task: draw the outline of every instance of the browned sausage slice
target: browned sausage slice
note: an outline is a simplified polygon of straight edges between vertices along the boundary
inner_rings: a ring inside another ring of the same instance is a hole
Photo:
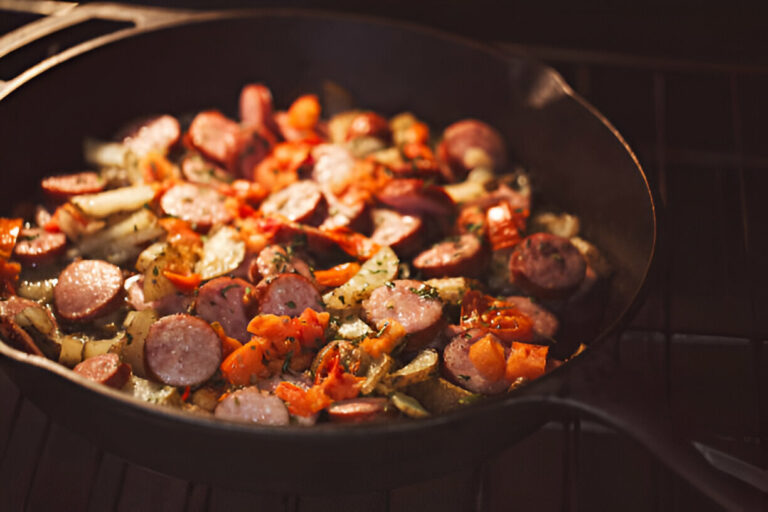
[[[73,371],[92,381],[117,389],[124,387],[131,375],[131,368],[128,364],[121,362],[118,355],[113,353],[107,353],[92,357],[78,364],[74,367]]]
[[[63,318],[70,321],[85,321],[109,312],[118,305],[123,285],[123,278],[120,268],[107,262],[99,260],[78,260],[69,265],[60,273],[53,295],[56,312]]]
[[[324,311],[324,306],[319,292],[308,278],[299,274],[288,273],[265,279],[257,285],[255,292],[258,299],[258,309],[260,314],[266,314],[298,316],[307,308],[320,312]]]
[[[160,203],[165,213],[182,219],[188,222],[198,229],[207,230],[215,224],[225,224],[232,220],[232,215],[225,205],[225,197],[213,188],[189,183],[185,183],[172,186],[162,197]]]
[[[291,221],[317,226],[325,219],[326,207],[326,200],[317,184],[310,181],[299,181],[269,196],[261,205],[261,211],[266,215],[279,214]]]
[[[530,298],[521,296],[511,296],[503,299],[508,303],[513,305],[533,322],[534,342],[550,342],[554,339],[559,327],[559,321],[555,315],[540,305],[533,302]]]
[[[422,271],[424,275],[430,278],[455,276],[478,277],[484,272],[484,253],[481,240],[472,234],[460,235],[456,240],[442,241],[418,255],[413,261],[413,265]]]
[[[337,423],[365,423],[381,421],[385,421],[397,416],[397,410],[391,406],[388,399],[380,397],[362,397],[338,401],[328,407],[327,411],[330,421]]]
[[[382,246],[390,246],[398,255],[405,256],[415,253],[422,245],[423,223],[420,217],[412,215],[402,215],[394,211],[385,209],[375,209],[372,214],[375,228],[371,236],[372,241]]]
[[[23,263],[32,264],[38,264],[48,262],[63,252],[66,245],[66,236],[62,233],[52,233],[40,228],[28,228],[21,231],[14,249],[14,257]]]
[[[342,227],[346,227],[358,232],[367,232],[370,228],[370,210],[367,203],[362,200],[355,200],[344,198],[339,198],[330,193],[326,193],[325,196],[328,206],[328,215],[319,227],[325,230],[331,230]]]
[[[444,326],[443,305],[435,290],[420,281],[414,280],[396,280],[390,285],[380,287],[374,290],[369,298],[363,301],[363,309],[364,315],[368,322],[377,327],[381,321],[392,319],[399,323],[405,328],[408,338],[406,349],[413,350],[420,348],[434,339]]]
[[[497,169],[502,168],[506,162],[506,151],[504,143],[498,132],[486,123],[473,119],[467,119],[455,123],[449,126],[444,130],[443,139],[438,149],[438,157],[449,165],[456,179],[462,179],[468,171],[480,164]]]
[[[48,177],[41,181],[41,187],[48,195],[57,200],[66,200],[75,195],[97,193],[103,190],[104,186],[104,182],[98,173],[92,172],[83,172],[72,174]]]
[[[503,392],[509,387],[509,383],[503,378],[494,382],[487,379],[479,372],[469,357],[469,349],[474,342],[486,335],[487,331],[480,329],[472,329],[453,338],[446,346],[443,352],[443,371],[447,378],[456,384],[466,389],[477,393],[488,394],[497,394]],[[509,350],[505,345],[505,357]],[[496,341],[501,341],[491,334]]]
[[[201,112],[195,117],[190,125],[185,141],[207,158],[224,165],[230,172],[236,168],[238,159],[246,142],[247,135],[236,122],[226,117],[218,111],[213,110]]]
[[[262,250],[254,261],[252,267],[249,271],[249,279],[254,282],[284,273],[298,273],[312,280],[314,277],[308,264],[294,254],[289,254],[281,245],[269,245]]]
[[[392,141],[392,134],[388,121],[379,114],[372,112],[364,112],[357,115],[351,120],[347,133],[347,140],[351,140],[358,137],[367,136],[378,138],[386,142]]]
[[[233,392],[226,396],[217,406],[214,412],[215,417],[231,421],[246,423],[255,423],[271,425],[285,425],[289,423],[290,418],[288,410],[280,398],[260,391],[257,386],[251,386]]]
[[[145,359],[148,370],[161,382],[175,386],[195,386],[203,383],[215,373],[222,359],[221,340],[211,326],[202,319],[186,314],[177,314],[161,318],[151,326],[145,341]]]
[[[158,152],[164,154],[174,145],[177,143],[181,135],[181,129],[178,121],[175,117],[165,114],[140,121],[129,127],[123,137],[123,144],[129,148],[138,156],[143,156],[150,152]]]
[[[262,84],[247,84],[242,88],[239,100],[239,112],[242,125],[247,128],[253,128],[257,129],[264,128],[269,130],[275,132],[276,127],[273,120],[273,100],[271,92],[267,87]]]
[[[196,305],[196,313],[208,323],[219,322],[227,335],[242,342],[247,342],[251,337],[246,328],[249,320],[248,307],[250,300],[252,285],[241,279],[226,277],[218,277],[204,284],[199,289]]]
[[[584,278],[586,269],[586,263],[580,252],[572,245],[568,239],[547,233],[537,233],[526,238],[517,245],[511,255],[509,264],[514,283],[536,297],[545,298],[561,298],[568,295],[577,288]]]
[[[453,201],[441,187],[429,184],[422,179],[409,178],[405,179],[393,179],[379,191],[377,196],[380,202],[403,213],[430,215],[440,218],[449,216],[453,213],[454,207]]]
[[[21,350],[35,355],[44,356],[44,354],[37,345],[32,337],[21,327],[17,323],[15,319],[16,315],[29,307],[40,309],[40,305],[33,301],[16,296],[12,296],[5,300],[0,300],[0,335],[12,345]],[[46,309],[44,309],[54,326],[56,325],[55,317]]]

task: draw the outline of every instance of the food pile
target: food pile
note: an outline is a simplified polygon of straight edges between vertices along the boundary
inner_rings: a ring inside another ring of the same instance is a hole
[[[325,116],[317,95],[301,95],[284,111],[275,110],[269,88],[251,83],[241,90],[238,122],[213,109],[195,114],[185,126],[170,114],[143,119],[124,128],[113,141],[85,140],[85,160],[93,170],[47,177],[40,182],[45,199],[33,207],[20,205],[16,218],[0,218],[0,336],[16,348],[58,361],[80,375],[143,400],[234,421],[273,424],[332,422],[360,423],[440,413],[516,387],[545,374],[577,349],[568,342],[583,324],[599,320],[603,286],[611,272],[596,247],[579,237],[579,220],[572,215],[532,211],[529,176],[510,165],[502,137],[492,126],[475,119],[460,120],[436,134],[411,112],[389,118],[323,98],[335,110]]]

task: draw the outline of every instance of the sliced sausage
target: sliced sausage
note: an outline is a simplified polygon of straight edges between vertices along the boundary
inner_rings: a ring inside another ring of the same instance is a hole
[[[268,87],[261,84],[246,84],[241,91],[239,101],[239,112],[242,125],[247,128],[264,128],[274,132],[277,130],[273,118],[273,100],[271,92]]]
[[[332,192],[337,194],[343,191],[346,186],[352,181],[355,169],[355,159],[349,150],[344,146],[337,144],[321,144],[312,149],[311,155],[315,163],[312,172],[312,179],[323,186],[329,187]]]
[[[420,217],[412,215],[402,215],[394,211],[385,209],[375,209],[372,214],[373,222],[375,227],[370,239],[375,243],[382,246],[390,246],[399,256],[408,256],[419,250],[422,246],[424,233],[424,223]]]
[[[52,233],[40,228],[28,228],[22,230],[17,240],[14,250],[14,257],[23,263],[32,264],[39,264],[49,262],[54,258],[63,252],[66,246],[66,236],[62,233]]]
[[[334,239],[324,232],[315,227],[303,225],[298,223],[276,218],[267,218],[261,223],[264,227],[263,232],[268,233],[273,233],[272,240],[276,243],[306,249],[314,256],[322,258],[338,248]]]
[[[144,295],[144,278],[142,274],[137,274],[126,279],[124,285],[126,293],[126,300],[135,310],[140,311],[148,309],[154,309],[160,317],[178,313],[184,313],[189,311],[194,301],[194,297],[190,294],[185,294],[179,291],[167,294],[155,301],[147,302]]]
[[[202,319],[186,314],[176,314],[161,318],[151,326],[145,341],[145,366],[160,382],[175,386],[195,386],[203,383],[215,373],[222,359],[221,340],[211,326]]]
[[[264,314],[298,316],[307,308],[320,312],[325,311],[322,299],[317,289],[309,279],[299,274],[286,273],[264,280],[257,285],[255,292],[258,300],[258,312]]]
[[[470,391],[489,395],[503,392],[509,387],[509,383],[503,378],[497,381],[490,381],[481,374],[469,357],[469,350],[473,343],[487,334],[487,331],[480,329],[471,329],[453,338],[446,346],[443,352],[443,371],[446,377],[456,384]],[[505,357],[509,350],[505,345]],[[491,334],[496,341],[501,341]]]
[[[395,179],[386,184],[378,193],[377,197],[380,202],[402,213],[420,215],[430,215],[440,218],[447,217],[453,214],[454,204],[451,198],[441,187],[429,184],[421,179],[410,178],[408,179]]]
[[[391,141],[392,135],[389,123],[385,118],[378,114],[373,112],[364,112],[355,116],[351,121],[347,131],[347,140],[351,140],[358,137],[368,136],[378,138],[386,142]]]
[[[235,168],[231,171],[239,173],[240,177],[249,180],[253,179],[257,166],[269,155],[271,148],[275,143],[274,137],[267,131],[263,129],[259,130],[254,129],[252,130],[245,130],[242,136],[242,148],[238,154]]]
[[[232,220],[232,215],[225,205],[225,197],[213,188],[189,183],[184,183],[173,186],[161,198],[160,205],[165,213],[182,219],[190,223],[193,227],[205,231],[217,224],[226,224]]]
[[[120,389],[125,386],[129,379],[132,371],[130,365],[122,362],[117,354],[111,353],[107,353],[89,358],[73,367],[73,371],[90,380],[116,389]]]
[[[288,382],[297,386],[305,390],[309,389],[312,385],[312,379],[305,374],[300,374],[284,373],[260,380],[257,385],[262,392],[273,393],[281,382]],[[290,414],[291,421],[296,424],[304,426],[311,426],[317,423],[319,413],[308,416],[303,416]]]
[[[92,172],[83,172],[79,173],[48,177],[41,180],[41,186],[45,193],[56,200],[66,200],[73,196],[84,194],[91,194],[101,192],[104,188],[104,182],[98,173]]]
[[[158,152],[164,154],[174,145],[179,141],[181,134],[180,124],[176,118],[170,115],[162,115],[142,120],[130,126],[123,135],[122,140],[123,144],[133,151],[139,157],[143,156],[150,152]]]
[[[379,397],[362,397],[338,401],[327,408],[329,420],[335,423],[367,423],[383,421],[397,417],[397,410],[392,406],[387,398]]]
[[[580,285],[584,278],[586,269],[586,263],[580,252],[572,245],[568,239],[545,233],[537,233],[526,238],[516,246],[510,257],[510,271],[515,283],[532,295],[542,298],[560,298],[566,296],[572,292]]]
[[[218,111],[211,110],[198,113],[192,121],[185,139],[187,143],[206,157],[224,166],[231,171],[235,170],[240,155],[246,142],[248,134],[243,131],[238,123],[226,117]]]
[[[249,272],[249,279],[254,282],[284,273],[298,273],[312,280],[314,277],[308,264],[294,254],[289,254],[281,245],[269,245],[262,250],[254,261]]]
[[[330,193],[326,193],[325,196],[328,207],[328,215],[319,227],[325,230],[332,230],[336,228],[349,228],[358,232],[365,233],[369,231],[371,222],[370,210],[367,202],[361,199],[346,197],[339,198]]]
[[[15,320],[16,315],[28,307],[41,308],[39,304],[33,301],[16,296],[12,296],[5,300],[0,300],[0,335],[12,345],[17,348],[25,352],[41,356],[45,355],[37,345],[34,340]],[[47,309],[45,310],[54,326],[56,322],[51,313]]]
[[[212,184],[227,183],[233,180],[233,175],[221,167],[211,162],[205,160],[202,156],[196,154],[192,154],[187,156],[182,160],[181,169],[183,175],[187,181],[199,184]]]
[[[436,292],[421,281],[413,280],[396,280],[390,285],[380,287],[374,290],[368,299],[363,301],[363,311],[365,319],[374,326],[378,326],[381,321],[392,319],[404,326],[407,335],[406,349],[411,350],[419,349],[434,339],[444,326],[443,305]]]
[[[505,302],[512,304],[522,313],[530,319],[533,323],[534,338],[533,342],[550,342],[554,339],[559,327],[559,322],[556,316],[542,306],[532,301],[530,298],[521,296],[511,296],[505,298]]]
[[[257,386],[251,386],[229,393],[217,406],[214,412],[215,417],[226,420],[245,423],[255,423],[271,425],[285,425],[289,423],[290,419],[289,413],[285,405],[279,397],[261,392]]]
[[[430,278],[455,276],[478,277],[484,272],[484,261],[485,257],[481,240],[472,234],[460,235],[456,240],[443,241],[426,250],[413,259],[413,265],[420,270],[426,276]]]
[[[102,260],[79,260],[68,265],[60,274],[53,293],[54,303],[59,316],[70,321],[86,321],[102,315],[108,313],[117,306],[122,295],[123,279],[120,268]]]
[[[315,226],[319,225],[325,217],[327,206],[326,200],[317,184],[310,181],[299,181],[269,196],[261,205],[261,211],[266,215],[278,214],[292,221]]]
[[[208,323],[219,322],[227,335],[242,342],[247,342],[251,337],[246,328],[250,317],[248,313],[252,286],[247,282],[241,279],[226,277],[218,277],[206,283],[199,288],[196,304],[196,313]]]
[[[456,179],[463,179],[467,172],[477,166],[486,166],[497,170],[502,168],[506,163],[506,149],[500,134],[493,128],[484,122],[473,119],[467,119],[455,123],[447,127],[443,133],[443,139],[438,149],[438,157],[450,167]]]

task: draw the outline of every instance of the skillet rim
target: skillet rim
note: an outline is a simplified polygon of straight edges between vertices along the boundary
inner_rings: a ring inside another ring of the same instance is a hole
[[[504,394],[485,398],[477,403],[467,405],[456,410],[416,420],[410,419],[381,424],[364,424],[353,427],[329,423],[319,424],[308,428],[296,425],[273,426],[230,422],[141,401],[124,393],[88,380],[56,362],[43,357],[24,353],[9,346],[0,337],[0,354],[21,365],[29,365],[97,393],[101,399],[114,399],[129,407],[125,414],[146,413],[157,414],[165,421],[180,421],[192,427],[206,429],[217,428],[241,435],[263,435],[292,438],[299,432],[322,438],[340,435],[362,437],[409,434],[413,430],[436,429],[447,424],[471,421],[473,417],[527,402],[539,403],[551,389],[551,385],[559,380],[568,379],[568,371],[576,364],[585,364],[595,350],[602,348],[608,336],[624,322],[629,312],[637,303],[647,283],[647,279],[655,258],[658,240],[658,222],[654,198],[646,175],[637,157],[619,132],[601,112],[571,88],[561,75],[551,67],[531,57],[518,47],[505,51],[456,34],[406,21],[315,9],[281,8],[252,8],[228,10],[180,12],[178,17],[146,26],[138,26],[121,30],[83,42],[40,62],[3,84],[0,93],[0,102],[28,82],[41,76],[45,71],[98,48],[148,33],[200,23],[223,22],[248,18],[282,18],[299,17],[312,20],[339,21],[373,25],[425,35],[435,39],[452,42],[489,55],[495,59],[509,63],[522,60],[554,80],[561,92],[575,101],[604,126],[628,154],[644,185],[648,200],[651,225],[651,237],[648,257],[640,281],[631,294],[631,298],[615,319],[589,342],[589,350],[523,387]]]

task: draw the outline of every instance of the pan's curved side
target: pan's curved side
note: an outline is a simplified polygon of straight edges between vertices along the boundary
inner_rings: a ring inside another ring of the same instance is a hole
[[[246,82],[261,81],[271,86],[281,107],[298,94],[317,89],[329,79],[350,89],[362,105],[390,114],[409,108],[438,127],[461,117],[477,117],[501,128],[515,153],[540,176],[537,186],[555,203],[596,225],[587,235],[608,251],[621,273],[612,295],[613,321],[631,304],[643,280],[653,249],[653,207],[640,169],[608,127],[572,96],[557,74],[524,59],[508,59],[464,41],[423,31],[344,18],[298,14],[294,16],[256,14],[220,18],[143,33],[95,48],[31,78],[0,101],[0,166],[13,172],[0,193],[0,201],[9,205],[36,189],[41,175],[76,170],[83,164],[80,151],[83,135],[108,137],[123,121],[152,112],[187,113],[214,106],[234,113],[238,90]],[[525,390],[500,401],[433,419],[374,428],[297,430],[247,429],[204,420],[182,418],[137,405],[128,406],[111,395],[84,388],[63,373],[52,373],[28,361],[0,357],[24,392],[67,425],[82,431],[97,427],[101,445],[147,465],[192,479],[220,482],[222,464],[244,477],[226,480],[233,487],[310,492],[312,484],[330,493],[357,482],[357,489],[391,486],[455,469],[479,461],[536,428],[545,419],[538,396],[527,397]],[[316,475],[311,484],[300,481],[287,460],[279,471],[255,467],[248,457],[233,462],[221,448],[232,442],[253,457],[279,458],[291,453],[344,457],[347,480],[336,475]],[[597,209],[593,192],[567,172],[578,172],[620,195],[599,198]],[[556,390],[561,387],[562,371],[543,378],[541,384]],[[613,205],[629,218],[626,224],[611,210],[612,221],[599,228]],[[194,465],[178,457],[178,450],[197,450]],[[607,164],[613,171],[601,176]],[[606,151],[598,158],[589,153]]]

